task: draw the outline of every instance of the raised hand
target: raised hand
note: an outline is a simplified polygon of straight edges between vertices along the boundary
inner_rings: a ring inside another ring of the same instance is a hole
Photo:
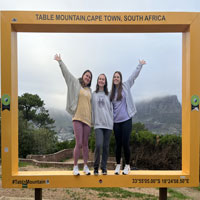
[[[145,65],[146,63],[146,61],[144,60],[139,60],[139,64]]]
[[[54,57],[54,60],[59,61],[61,60],[61,58],[60,54],[56,54]]]

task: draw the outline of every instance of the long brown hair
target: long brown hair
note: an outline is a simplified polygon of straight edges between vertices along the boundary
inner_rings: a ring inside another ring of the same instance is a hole
[[[105,74],[101,74],[100,74],[97,79],[96,89],[95,92],[98,93],[99,92],[99,88],[98,81],[99,77],[102,75],[105,77],[105,81],[104,90],[105,94],[108,95],[107,80],[107,78]]]
[[[118,73],[120,77],[120,81],[118,89],[118,92],[117,99],[115,100],[120,101],[122,98],[122,75],[120,71],[116,71],[113,76],[112,82],[112,86],[110,98],[110,101],[113,101],[114,100],[116,87],[114,83],[114,77],[116,73]]]
[[[86,87],[90,87],[91,86],[92,78],[92,72],[89,70],[85,70],[87,71],[83,71],[85,72],[83,73],[81,78],[79,78],[79,81],[82,87],[85,87],[84,80],[83,82],[83,77],[88,71],[91,75],[91,79],[87,86]]]

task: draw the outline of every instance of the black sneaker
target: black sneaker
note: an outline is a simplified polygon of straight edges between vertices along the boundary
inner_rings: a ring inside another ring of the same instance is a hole
[[[98,174],[98,169],[94,169],[94,175],[98,175],[99,173]]]
[[[107,170],[106,169],[102,169],[102,175],[107,175]]]

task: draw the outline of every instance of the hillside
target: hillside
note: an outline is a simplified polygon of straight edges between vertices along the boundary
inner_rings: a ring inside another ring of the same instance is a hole
[[[148,101],[144,101],[136,103],[137,113],[133,119],[133,123],[140,122],[144,124],[145,124],[146,129],[147,128],[154,133],[161,134],[181,134],[181,120],[182,110],[181,105],[177,98],[177,96],[173,95],[174,96],[169,96],[157,98]]]
[[[146,101],[141,101],[136,103],[137,113],[133,118],[133,123],[140,122],[144,124],[146,128],[147,128],[154,133],[161,134],[181,134],[181,111],[182,111],[180,102],[178,101],[177,96],[173,95],[174,96],[169,96],[157,98],[153,98],[152,100]],[[55,124],[56,128],[55,129],[58,133],[58,137],[60,141],[69,140],[74,138],[73,132],[72,121],[71,116],[64,110],[59,110],[50,108],[49,111],[51,117],[55,120]]]
[[[60,110],[52,108],[50,108],[49,111],[50,115],[55,121],[55,130],[58,134],[57,133],[58,139],[59,141],[72,140],[74,137],[73,131],[72,120],[71,116],[64,110]]]

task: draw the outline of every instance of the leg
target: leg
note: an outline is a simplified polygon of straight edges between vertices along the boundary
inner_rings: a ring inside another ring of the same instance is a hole
[[[132,118],[122,123],[122,132],[123,132],[122,136],[123,134],[122,139],[122,143],[124,152],[125,160],[125,164],[129,165],[130,163],[130,137],[132,129]]]
[[[101,169],[102,169],[106,170],[107,168],[107,161],[109,153],[110,135],[111,136],[112,131],[107,129],[104,129],[103,136],[103,151],[101,165]]]
[[[94,169],[98,169],[99,167],[100,159],[101,151],[103,144],[103,129],[95,129],[95,149],[94,164]]]
[[[116,145],[116,160],[117,164],[120,164],[121,156],[122,140],[122,134],[121,127],[121,123],[114,123],[114,130]]]
[[[84,124],[83,127],[83,137],[82,144],[83,152],[83,156],[84,164],[87,165],[89,151],[88,146],[88,140],[90,133],[91,129],[88,125]]]
[[[79,121],[73,121],[73,125],[75,138],[76,144],[74,150],[74,165],[77,165],[80,153],[80,151],[82,147],[83,131],[83,123]]]

